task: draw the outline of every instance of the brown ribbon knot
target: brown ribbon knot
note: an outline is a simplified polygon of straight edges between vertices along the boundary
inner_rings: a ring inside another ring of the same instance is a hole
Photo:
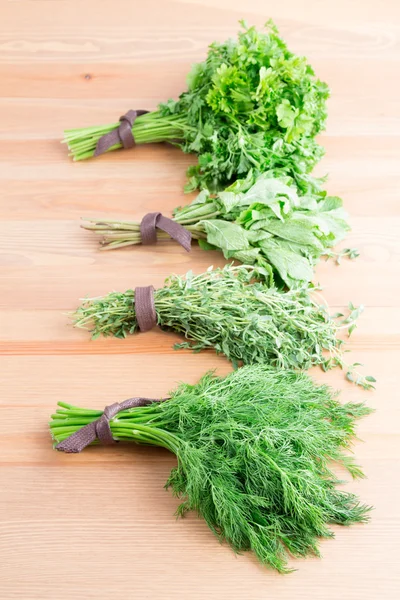
[[[79,453],[98,438],[102,445],[111,445],[116,443],[112,436],[109,421],[117,414],[121,411],[137,407],[146,406],[155,402],[159,402],[166,399],[152,399],[139,397],[135,397],[124,401],[120,403],[115,403],[106,407],[101,417],[77,431],[67,438],[58,444],[55,448],[60,451],[68,453]]]
[[[140,225],[141,239],[143,245],[151,245],[157,243],[157,228],[163,231],[176,241],[188,252],[191,250],[191,232],[186,229],[181,225],[173,220],[164,216],[158,212],[146,214],[143,218]]]
[[[95,157],[104,153],[111,147],[118,144],[122,145],[124,149],[132,148],[135,144],[134,137],[132,131],[133,125],[137,117],[150,112],[146,110],[129,110],[126,114],[121,116],[119,120],[120,122],[119,127],[104,135],[98,140],[94,154]]]
[[[135,310],[137,323],[141,332],[145,332],[151,330],[157,323],[157,318],[154,300],[154,290],[153,286],[148,286],[144,287],[135,287]]]

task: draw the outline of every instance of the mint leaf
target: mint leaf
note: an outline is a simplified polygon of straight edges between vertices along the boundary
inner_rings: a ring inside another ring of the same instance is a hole
[[[262,240],[260,243],[263,253],[269,261],[275,268],[285,283],[292,288],[294,280],[301,282],[307,282],[311,280],[313,275],[313,269],[308,260],[289,250],[281,246],[277,243],[273,243],[269,240]]]
[[[295,189],[288,186],[278,179],[269,177],[261,176],[256,182],[243,196],[241,203],[241,205],[250,205],[253,203],[258,203],[268,205],[274,202],[278,196],[285,196],[291,200],[294,205],[298,204],[298,197]]]
[[[220,249],[216,246],[211,244],[207,241],[202,239],[199,239],[198,242],[200,248],[204,250],[217,250]]]
[[[217,246],[223,250],[240,250],[249,248],[249,242],[244,229],[239,225],[227,221],[214,219],[216,220],[209,220],[202,222],[207,235],[207,239],[208,243]]]

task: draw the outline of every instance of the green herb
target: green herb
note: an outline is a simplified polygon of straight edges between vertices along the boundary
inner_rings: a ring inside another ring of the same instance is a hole
[[[248,266],[228,267],[221,269],[209,269],[205,274],[193,275],[190,271],[184,278],[174,275],[166,279],[165,287],[155,290],[154,297],[158,325],[163,329],[176,331],[191,341],[175,346],[179,348],[191,348],[194,352],[213,347],[217,353],[223,353],[235,366],[239,364],[266,363],[278,368],[287,369],[293,368],[305,370],[314,365],[319,365],[325,370],[338,366],[353,374],[355,382],[367,389],[374,387],[351,366],[345,364],[342,347],[344,342],[337,337],[340,331],[350,329],[358,315],[354,307],[350,310],[353,316],[342,319],[332,319],[317,292],[306,288],[284,292],[256,281],[260,271]],[[139,329],[136,320],[133,289],[123,293],[113,292],[105,297],[86,299],[73,316],[76,327],[91,329],[93,339],[102,335],[123,338]]]
[[[359,257],[360,255],[357,249],[353,248],[346,248],[336,253],[332,251],[328,250],[323,255],[327,258],[325,259],[333,258],[338,265],[341,264],[341,260],[343,257],[347,257],[352,260],[353,260]]]
[[[319,180],[309,178],[307,195],[298,194],[293,178],[277,177],[275,173],[267,172],[256,178],[252,174],[216,195],[203,190],[190,205],[175,210],[174,219],[192,233],[192,237],[197,240],[203,249],[220,249],[226,259],[236,259],[246,264],[253,264],[273,272],[276,283],[291,288],[299,287],[312,280],[316,263],[322,255],[335,257],[338,263],[343,255],[353,259],[358,255],[355,250],[347,249],[337,254],[330,249],[344,238],[350,228],[340,198],[329,196],[321,189]],[[104,249],[114,249],[141,243],[140,226],[139,222],[127,222],[90,220],[82,226],[101,235]],[[169,237],[165,234],[159,234],[161,240]]]
[[[177,511],[178,516],[194,509],[202,517],[220,540],[228,542],[235,552],[253,551],[261,562],[283,573],[288,572],[287,559],[291,556],[319,555],[318,537],[333,538],[329,524],[347,525],[368,520],[369,507],[360,503],[356,495],[337,489],[340,482],[331,469],[331,462],[344,466],[353,477],[363,477],[362,472],[348,453],[355,433],[355,420],[371,412],[364,404],[349,403],[341,405],[326,386],[317,387],[308,376],[288,371],[275,371],[263,365],[241,368],[224,379],[208,374],[195,385],[181,384],[169,400],[121,412],[109,422],[114,439],[165,447],[178,457],[178,465],[173,470],[166,484],[182,502]],[[87,410],[60,403],[60,407],[52,417],[50,427],[53,438],[58,443],[102,415],[101,411]]]
[[[329,93],[327,85],[316,78],[313,70],[304,57],[299,57],[289,51],[271,20],[266,26],[265,32],[260,32],[242,22],[243,29],[235,40],[211,44],[205,61],[194,65],[187,78],[188,89],[177,101],[171,100],[158,106],[158,110],[138,117],[131,130],[138,144],[165,141],[173,143],[185,152],[198,154],[198,164],[189,168],[187,191],[198,188],[219,189],[252,169],[258,174],[275,167],[294,177],[301,186],[306,175],[323,155],[323,150],[314,139],[324,128],[326,117],[326,103]],[[103,126],[69,130],[65,132],[65,140],[74,159],[80,160],[92,157],[99,138],[118,127],[119,123]],[[118,143],[111,150],[122,147]]]

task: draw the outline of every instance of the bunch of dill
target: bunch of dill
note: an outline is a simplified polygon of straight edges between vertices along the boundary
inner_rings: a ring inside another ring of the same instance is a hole
[[[217,353],[222,353],[236,366],[240,364],[265,363],[277,368],[292,368],[306,370],[314,365],[319,365],[325,370],[338,366],[346,369],[348,379],[368,389],[374,380],[371,376],[364,377],[355,371],[355,365],[347,365],[344,360],[342,346],[344,342],[337,337],[340,329],[353,330],[362,306],[358,309],[352,306],[349,316],[340,320],[330,317],[318,294],[304,288],[283,292],[258,281],[259,270],[252,267],[227,265],[222,269],[209,268],[205,273],[194,275],[191,271],[184,277],[173,275],[167,279],[163,288],[155,290],[154,297],[158,325],[163,329],[182,333],[190,341],[175,346],[181,348],[190,348],[197,351],[212,347]],[[73,316],[75,326],[90,329],[93,339],[102,335],[123,338],[138,331],[133,289],[123,293],[113,292],[104,297],[85,299]]]
[[[331,462],[344,466],[353,477],[363,477],[362,471],[347,453],[354,435],[355,420],[371,412],[364,404],[349,403],[341,405],[326,386],[316,386],[307,375],[290,371],[278,371],[263,365],[255,365],[242,368],[221,379],[209,373],[195,385],[181,384],[166,401],[121,412],[110,421],[113,439],[165,447],[177,456],[178,464],[165,484],[183,501],[177,511],[180,516],[191,510],[201,515],[220,540],[226,540],[236,552],[253,551],[260,561],[283,573],[288,572],[287,561],[289,556],[319,555],[318,537],[334,537],[329,524],[347,525],[366,521],[369,509],[353,494],[337,489],[338,480],[330,466]],[[60,408],[52,417],[50,427],[53,438],[58,443],[102,415],[101,411],[87,410],[60,403]]]

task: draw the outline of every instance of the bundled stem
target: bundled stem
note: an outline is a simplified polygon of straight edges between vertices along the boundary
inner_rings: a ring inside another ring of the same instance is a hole
[[[154,143],[167,141],[176,143],[184,139],[185,131],[192,129],[183,117],[171,115],[167,117],[163,116],[160,111],[156,110],[137,117],[132,128],[132,132],[136,143],[141,144]],[[69,149],[69,155],[76,160],[82,160],[93,157],[98,140],[104,135],[118,128],[120,123],[114,123],[108,125],[66,130],[64,133],[64,140],[67,144]],[[115,144],[108,149],[108,152],[121,148],[122,144]]]
[[[103,221],[92,219],[85,219],[85,221],[81,226],[85,229],[93,232],[103,237],[100,242],[101,246],[101,250],[110,250],[128,246],[140,245],[142,242],[139,221],[127,221],[109,220]],[[200,223],[192,224],[181,223],[179,218],[174,218],[175,221],[183,225],[192,234],[192,238],[196,240],[203,239],[205,240],[207,236]],[[159,230],[157,233],[157,240],[171,240],[169,235]]]
[[[220,540],[226,540],[236,552],[252,550],[260,561],[283,573],[288,572],[287,561],[289,556],[319,555],[318,537],[333,537],[329,524],[349,525],[356,522],[365,522],[370,508],[360,503],[355,495],[337,489],[338,481],[330,466],[332,461],[345,467],[353,477],[363,477],[362,472],[348,453],[355,431],[355,420],[371,412],[362,404],[349,403],[341,405],[327,387],[315,385],[308,376],[289,371],[276,371],[263,365],[242,368],[222,379],[209,373],[195,385],[181,384],[169,400],[121,412],[111,420],[110,426],[114,439],[164,447],[178,456],[178,466],[172,471],[166,485],[183,501],[176,512],[180,516],[193,509],[205,519],[210,528]],[[59,402],[60,407],[52,417],[50,428],[54,441],[59,442],[102,415],[102,411],[82,409]]]
[[[222,269],[211,269],[198,276],[190,272],[184,277],[173,275],[166,280],[165,287],[155,290],[154,299],[158,325],[165,330],[172,330],[182,334],[190,341],[175,346],[179,348],[192,348],[195,352],[212,347],[218,353],[222,353],[235,364],[267,363],[277,368],[293,368],[305,370],[314,365],[319,365],[325,370],[338,366],[346,369],[349,378],[368,389],[371,385],[372,378],[367,379],[355,371],[354,366],[347,365],[344,360],[342,347],[343,343],[338,337],[340,330],[352,329],[361,309],[352,308],[349,317],[339,319],[331,318],[317,294],[312,293],[306,288],[283,292],[257,281],[258,270],[247,266],[227,266]],[[123,338],[138,331],[134,300],[136,295],[132,289],[123,293],[113,292],[104,297],[83,300],[73,317],[75,326],[90,329],[93,338],[103,335]]]

